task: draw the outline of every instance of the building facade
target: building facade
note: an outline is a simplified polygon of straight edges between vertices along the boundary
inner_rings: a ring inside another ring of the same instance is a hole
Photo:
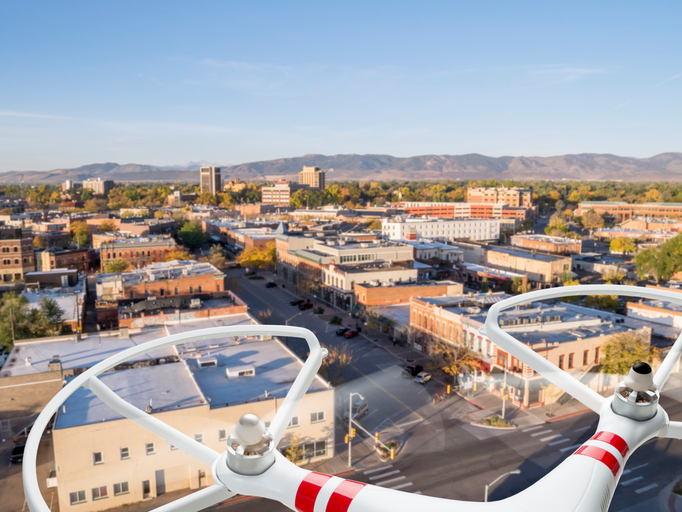
[[[325,188],[325,172],[320,170],[320,168],[316,167],[308,167],[304,166],[302,171],[299,174],[299,183],[302,184],[307,185],[311,188],[315,189],[324,190]]]
[[[500,203],[466,203],[462,202],[452,203],[422,202],[394,202],[390,205],[403,208],[405,213],[414,216],[419,216],[443,218],[466,219],[515,219],[521,222],[535,218],[537,211],[537,207],[531,206],[522,206],[516,207]]]
[[[533,188],[525,189],[516,188],[467,188],[467,203],[482,203],[505,204],[514,207],[533,207]]]
[[[221,168],[212,166],[204,166],[200,168],[200,187],[201,193],[209,193],[214,195],[222,191],[221,182]]]
[[[579,239],[532,234],[534,235],[515,235],[511,237],[511,245],[527,249],[564,255],[571,254],[580,254],[582,247],[582,241]]]
[[[393,219],[382,220],[382,234],[393,240],[408,239],[411,235],[416,234],[417,238],[423,238],[440,241],[459,240],[491,241],[499,239],[500,231],[500,225],[499,221],[491,219],[449,220],[437,219],[411,218],[397,217]]]
[[[91,190],[94,195],[108,196],[109,192],[114,188],[115,184],[113,180],[110,180],[98,178],[91,178],[93,179],[88,179],[82,182],[82,187],[87,190]]]
[[[181,248],[172,237],[165,235],[157,235],[149,237],[141,237],[119,238],[112,241],[104,242],[100,243],[100,257],[102,270],[105,270],[106,264],[117,260],[121,260],[125,261],[134,267],[139,267],[144,266],[150,263],[162,261],[171,252]]]
[[[96,261],[96,252],[92,249],[83,248],[79,249],[66,249],[50,248],[36,254],[38,271],[53,271],[59,269],[74,269],[83,272],[89,273],[95,271]]]
[[[285,180],[279,180],[274,186],[264,187],[261,188],[261,203],[265,205],[282,205],[289,206],[291,197],[295,191],[309,188],[309,185],[305,184],[292,183]]]
[[[0,250],[2,255],[0,269],[0,275],[3,282],[10,282],[23,280],[26,273],[34,271],[36,266],[31,233],[25,232],[20,228],[0,228]]]
[[[619,201],[590,201],[578,203],[578,215],[583,216],[587,211],[594,210],[597,214],[610,217],[617,222],[623,222],[638,217],[661,218],[669,217],[674,218],[678,218],[682,217],[682,203],[655,203],[631,204]]]

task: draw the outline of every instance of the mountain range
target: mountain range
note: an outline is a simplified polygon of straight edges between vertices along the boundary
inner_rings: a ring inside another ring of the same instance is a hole
[[[682,182],[682,153],[670,152],[647,158],[624,157],[608,154],[581,154],[546,157],[490,157],[478,154],[456,155],[426,155],[402,158],[388,155],[332,155],[308,154],[298,157],[254,162],[222,167],[223,180],[235,178],[251,180],[295,179],[303,166],[317,166],[327,172],[327,181],[358,180],[450,180],[468,179],[531,180],[608,180],[631,181],[667,181]],[[70,169],[57,169],[50,171],[13,171],[0,174],[0,183],[58,183],[68,179],[76,181],[98,177],[123,182],[152,182],[199,181],[199,162],[172,166],[108,163],[92,164]]]

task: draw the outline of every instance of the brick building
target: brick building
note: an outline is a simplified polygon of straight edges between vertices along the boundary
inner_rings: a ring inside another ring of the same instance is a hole
[[[384,286],[379,283],[356,283],[354,287],[356,303],[364,307],[370,307],[409,303],[411,298],[418,297],[426,297],[448,295],[457,295],[463,293],[463,284],[450,281],[432,281],[434,282],[416,283],[411,282],[399,283],[394,283],[390,286]]]
[[[94,272],[96,265],[96,252],[92,249],[83,248],[77,249],[70,249],[48,248],[41,252],[36,254],[37,266],[37,270],[44,272],[60,269],[74,269],[83,272]]]
[[[105,269],[105,264],[117,260],[122,260],[127,262],[134,267],[139,267],[144,266],[150,263],[162,261],[170,252],[181,248],[170,235],[157,235],[149,237],[141,237],[119,238],[109,242],[102,242],[100,245],[100,252],[101,268]]]
[[[535,234],[532,235],[516,235],[511,237],[511,245],[528,249],[544,252],[548,252],[558,254],[581,254],[582,240],[564,237],[559,237]]]
[[[617,223],[637,217],[664,218],[666,217],[677,218],[682,218],[682,203],[655,203],[631,204],[620,201],[589,201],[579,203],[578,208],[578,215],[583,216],[588,210],[594,210],[597,214],[607,216],[614,219]]]
[[[296,191],[309,188],[309,185],[305,184],[294,183],[284,180],[279,180],[274,186],[264,187],[261,188],[261,204],[284,205],[290,205],[290,198]]]
[[[528,189],[515,188],[471,188],[467,189],[467,203],[482,203],[505,204],[514,207],[531,207],[533,204],[533,191],[532,187]]]
[[[466,203],[462,202],[454,203],[419,202],[392,202],[391,206],[404,208],[404,213],[414,216],[461,219],[516,219],[521,222],[535,218],[537,211],[537,207],[533,206],[510,206],[506,204],[498,203]]]
[[[0,228],[0,250],[2,258],[0,260],[0,273],[2,282],[22,281],[27,272],[34,271],[36,266],[31,233],[22,231],[22,228]]]

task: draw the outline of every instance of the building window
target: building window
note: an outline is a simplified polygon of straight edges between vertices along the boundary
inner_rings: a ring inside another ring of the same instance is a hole
[[[294,416],[291,420],[287,426],[287,428],[299,427],[299,418],[298,416]]]
[[[162,296],[164,296],[164,291],[165,291],[164,289],[160,289],[159,291],[159,295]]]
[[[304,453],[304,457],[307,458],[321,457],[326,455],[326,441],[322,440],[311,443],[307,443],[303,445]]]
[[[175,295],[179,295],[179,288],[177,287],[176,286],[174,290],[175,294]]]
[[[203,444],[203,434],[195,434],[195,441],[196,441]]]
[[[203,289],[204,288],[200,285],[199,287],[198,285],[198,293],[202,293]]]
[[[317,412],[311,413],[311,423],[315,423],[324,421],[325,419],[325,415],[324,411],[319,411],[321,412]]]
[[[130,291],[129,294],[129,298],[132,299],[133,299],[135,294],[134,291]]]
[[[217,292],[221,292],[221,285],[219,284],[217,284]]]
[[[128,482],[120,482],[122,483],[117,483],[113,485],[114,492],[114,496],[116,496],[129,493],[129,489]]]
[[[102,452],[94,452],[93,455],[93,463],[94,465],[98,465],[103,464],[103,456]]]
[[[568,357],[568,369],[572,369],[574,366],[574,355],[572,352]]]
[[[146,454],[149,455],[155,454],[155,447],[154,443],[146,443],[145,446],[146,450]]]
[[[588,363],[589,350],[585,350],[583,356],[583,366],[586,366]]]
[[[226,430],[224,429],[220,429],[219,432],[219,441],[226,441],[227,439]]]
[[[86,497],[84,489],[80,491],[70,493],[70,504],[73,505],[78,503],[82,503],[86,501]]]
[[[563,370],[564,366],[564,357],[562,354],[559,358],[558,368]]]
[[[102,487],[98,487],[92,488],[92,497],[93,501],[96,500],[108,497],[107,488],[106,486],[100,486]]]
[[[189,288],[190,293],[194,293],[194,288],[195,287],[191,286]]]
[[[130,456],[129,447],[124,447],[120,448],[120,456],[121,460],[125,460],[130,458]]]

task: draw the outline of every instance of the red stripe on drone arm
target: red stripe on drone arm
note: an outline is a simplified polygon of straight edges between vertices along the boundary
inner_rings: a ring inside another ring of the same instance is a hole
[[[329,500],[326,508],[326,512],[347,512],[348,508],[355,497],[361,491],[365,484],[349,480],[344,480],[336,489]]]
[[[610,469],[614,476],[616,476],[620,469],[620,464],[614,455],[604,449],[593,446],[584,445],[574,453],[577,455],[581,455],[589,457],[601,462]]]
[[[591,438],[593,440],[601,441],[609,444],[618,450],[624,459],[629,451],[629,447],[626,441],[622,438],[616,434],[604,431],[600,431]]]
[[[331,478],[330,476],[314,472],[310,472],[301,483],[297,491],[295,502],[295,508],[300,512],[313,512],[316,499],[321,489],[327,481]]]

